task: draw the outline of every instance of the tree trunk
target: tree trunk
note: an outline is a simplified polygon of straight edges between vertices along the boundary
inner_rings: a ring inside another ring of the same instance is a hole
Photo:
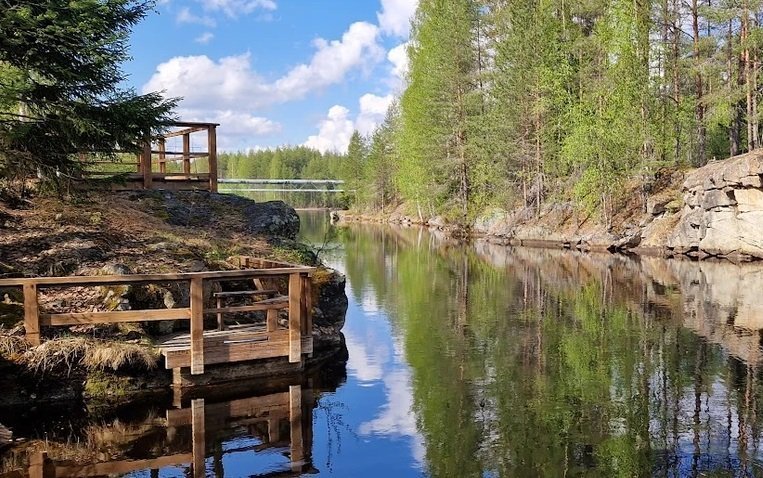
[[[697,148],[695,158],[695,165],[700,166],[706,164],[706,130],[704,116],[703,79],[700,67],[701,67],[699,44],[700,40],[698,0],[692,0],[691,9],[693,37],[693,50],[695,70],[695,95],[696,93],[695,117],[697,133]]]

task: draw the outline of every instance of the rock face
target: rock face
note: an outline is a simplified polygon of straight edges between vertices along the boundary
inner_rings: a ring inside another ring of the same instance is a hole
[[[704,256],[730,256],[763,258],[763,151],[759,150],[702,167],[688,174],[683,186],[684,207],[680,214],[680,218],[667,242],[667,247],[675,253]]]
[[[276,236],[291,239],[295,239],[299,231],[300,225],[299,217],[294,209],[281,201],[274,201],[258,203],[239,196],[213,193],[202,191],[163,192],[155,191],[134,191],[127,194],[137,199],[149,198],[157,202],[159,207],[164,210],[168,224],[180,226],[198,226],[205,225],[213,221],[226,211],[239,211],[246,221],[242,226],[243,232],[259,235]]]
[[[348,306],[348,299],[345,293],[346,277],[340,273],[333,271],[325,282],[320,285],[318,300],[313,312],[314,335],[316,348],[327,348],[339,345],[342,339],[341,329],[344,327],[346,313]]]

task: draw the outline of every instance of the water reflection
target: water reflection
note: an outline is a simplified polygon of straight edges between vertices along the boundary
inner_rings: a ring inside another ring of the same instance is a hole
[[[349,360],[340,370],[266,389],[258,385],[234,393],[228,387],[181,398],[179,403],[131,404],[127,409],[54,414],[37,410],[20,413],[0,410],[0,422],[30,441],[0,457],[5,476],[25,476],[35,452],[48,450],[46,465],[72,466],[79,461],[98,463],[185,458],[183,464],[152,463],[162,469],[153,476],[193,476],[193,461],[204,457],[203,469],[210,476],[247,476],[272,473],[348,476],[581,476],[763,476],[761,445],[761,339],[763,327],[763,265],[694,262],[504,247],[481,241],[466,247],[422,230],[359,225],[331,231],[323,215],[303,218],[304,238],[322,247],[321,258],[347,275],[350,301],[345,329]],[[203,445],[193,420],[196,399],[203,399]],[[281,397],[277,407],[269,410],[260,400],[271,395]],[[169,426],[173,413],[183,416],[182,426]],[[127,476],[151,476],[145,462],[142,471]],[[292,420],[298,400],[301,419]],[[300,401],[291,393],[298,386]]]

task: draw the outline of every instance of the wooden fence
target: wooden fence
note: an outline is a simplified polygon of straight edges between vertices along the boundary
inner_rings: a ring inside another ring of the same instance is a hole
[[[33,345],[40,345],[42,327],[176,320],[190,321],[190,334],[186,334],[187,340],[174,336],[160,344],[168,369],[190,368],[193,375],[204,374],[204,365],[286,356],[292,364],[302,362],[302,355],[312,353],[312,298],[311,277],[315,268],[252,258],[237,258],[238,264],[248,267],[256,263],[260,268],[226,271],[187,273],[52,277],[0,279],[0,288],[17,287],[23,289],[24,321],[27,340]],[[48,313],[40,310],[38,295],[41,289],[83,287],[126,286],[141,284],[179,283],[188,283],[190,302],[188,307],[161,309],[91,312]],[[277,278],[288,278],[288,294],[244,305],[220,307],[205,305],[204,292],[213,282],[254,281]],[[275,311],[288,309],[288,328],[280,331],[275,320],[269,320],[265,328],[239,328],[230,330],[204,331],[204,316],[260,311]]]

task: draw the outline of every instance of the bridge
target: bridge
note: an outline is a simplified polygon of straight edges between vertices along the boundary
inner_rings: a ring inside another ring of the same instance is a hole
[[[344,180],[300,179],[219,179],[217,184],[227,185],[231,186],[218,187],[220,192],[285,192],[324,193],[342,193],[347,192],[340,187],[344,185]],[[268,187],[266,186],[281,186],[281,188]],[[292,186],[290,189],[283,186]]]

